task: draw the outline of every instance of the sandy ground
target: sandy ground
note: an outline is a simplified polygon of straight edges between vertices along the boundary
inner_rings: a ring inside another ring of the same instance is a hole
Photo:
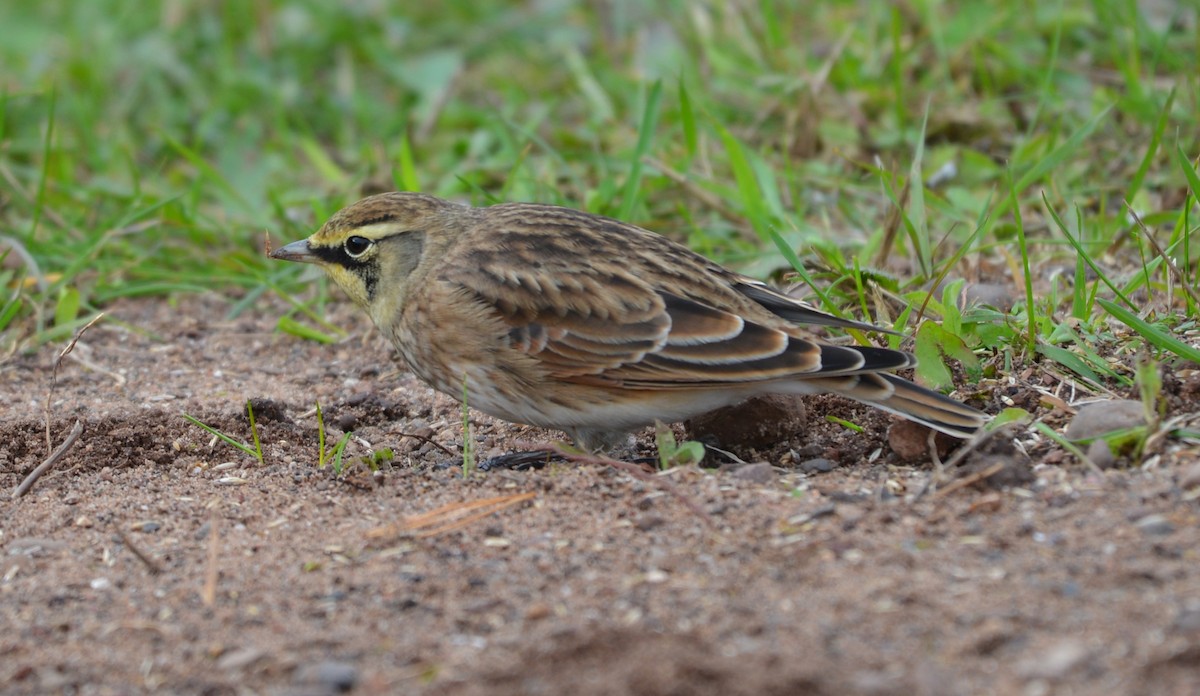
[[[768,448],[736,452],[753,466],[688,467],[642,476],[602,464],[554,463],[540,470],[481,472],[464,479],[456,458],[463,433],[458,405],[416,383],[351,307],[335,307],[334,317],[353,337],[330,347],[273,332],[276,308],[226,321],[227,304],[212,298],[118,304],[62,364],[51,400],[51,435],[56,446],[79,420],[85,431],[55,469],[19,500],[7,496],[47,454],[44,411],[56,346],[10,359],[0,366],[0,687],[3,693],[364,694],[1189,694],[1200,686],[1200,454],[1195,446],[1170,442],[1147,466],[1094,472],[1029,434],[999,439],[929,489],[933,465],[899,460],[887,441],[890,418],[835,399],[810,400],[803,428]],[[450,505],[519,494],[533,495],[451,531],[424,536],[396,529],[406,518]],[[486,458],[559,436],[474,416],[476,448]],[[235,437],[250,440],[245,399],[256,399],[264,466],[183,419],[184,411]],[[321,403],[331,443],[352,428],[343,477],[317,467],[316,400]],[[1033,408],[1039,401],[1026,382],[1044,377],[1036,370],[992,386],[987,407],[995,412],[1002,396]],[[1197,407],[1196,376],[1168,373],[1172,415]],[[829,410],[866,426],[859,435],[821,417]],[[394,454],[372,473],[362,457],[385,447]],[[952,483],[998,467],[1004,470],[972,486]]]

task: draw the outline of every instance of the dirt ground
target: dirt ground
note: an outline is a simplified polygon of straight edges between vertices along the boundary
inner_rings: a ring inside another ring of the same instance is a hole
[[[0,693],[364,694],[1189,694],[1200,686],[1200,447],[1174,441],[1145,466],[1093,472],[1029,432],[995,440],[944,479],[982,481],[927,488],[934,466],[900,461],[887,444],[891,418],[833,398],[810,401],[804,428],[770,449],[737,453],[753,466],[687,467],[644,478],[603,464],[557,463],[540,470],[480,472],[464,480],[456,458],[463,428],[458,405],[416,383],[354,309],[338,306],[332,315],[353,337],[334,346],[302,341],[272,330],[280,310],[265,300],[255,313],[226,321],[227,303],[214,298],[118,303],[62,363],[50,406],[54,446],[81,420],[84,434],[29,495],[10,501],[9,494],[47,454],[44,411],[57,344],[0,365]],[[440,506],[524,493],[534,496],[449,532],[427,536],[397,531],[393,525]],[[559,436],[474,416],[479,456],[496,456]],[[985,407],[995,413],[1004,397],[1046,416],[1028,382],[1058,388],[1036,369],[989,385]],[[243,404],[255,398],[265,466],[184,420],[184,411],[240,439],[251,439]],[[321,402],[331,442],[352,428],[344,478],[318,468],[315,402]],[[1167,374],[1172,416],[1199,410],[1196,372],[1179,369]],[[384,447],[395,454],[372,475],[361,457]],[[830,410],[867,427],[858,435],[823,417]]]

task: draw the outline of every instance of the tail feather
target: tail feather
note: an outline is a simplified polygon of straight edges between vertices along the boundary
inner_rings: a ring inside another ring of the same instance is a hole
[[[889,373],[869,373],[805,380],[806,385],[820,391],[826,391],[839,394],[904,417],[951,436],[966,439],[975,435],[990,419],[987,415],[955,400]]]
[[[987,415],[935,391],[924,388],[892,374],[880,373],[875,376],[889,383],[893,389],[893,394],[886,400],[879,402],[869,402],[876,406],[909,418],[941,432],[964,439],[972,437],[990,420]]]

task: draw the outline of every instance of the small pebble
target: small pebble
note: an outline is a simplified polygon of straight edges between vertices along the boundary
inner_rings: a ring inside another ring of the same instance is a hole
[[[1160,514],[1151,514],[1143,517],[1136,521],[1135,524],[1143,533],[1150,535],[1167,535],[1172,533],[1175,529],[1172,523]]]
[[[1191,633],[1200,633],[1200,606],[1182,609],[1176,616],[1171,625],[1174,630]]]
[[[1086,453],[1089,460],[1101,470],[1113,469],[1117,463],[1117,459],[1108,443],[1102,439],[1096,439],[1089,445]]]
[[[834,462],[825,458],[814,458],[802,462],[799,467],[800,471],[804,473],[826,473],[833,470],[836,466]]]
[[[354,393],[347,397],[345,403],[350,406],[357,406],[366,403],[372,396],[372,392],[368,391],[363,391]]]
[[[737,479],[753,483],[764,484],[774,481],[777,477],[772,465],[766,462],[759,462],[745,465],[739,467],[733,472],[732,476]]]
[[[264,657],[266,653],[260,649],[251,647],[231,650],[226,652],[217,660],[216,665],[219,669],[226,670],[239,670],[249,666],[260,659]]]
[[[1082,405],[1065,432],[1067,439],[1074,441],[1093,439],[1112,432],[1146,424],[1142,402],[1131,400],[1109,400]]]
[[[1180,479],[1180,487],[1187,492],[1194,488],[1200,487],[1200,462],[1189,467],[1183,474]]]
[[[297,670],[294,681],[299,684],[319,684],[327,687],[336,692],[349,692],[356,686],[359,676],[357,667],[348,663],[327,660],[314,664],[309,664],[302,666]]]
[[[644,532],[652,530],[663,525],[665,521],[661,516],[653,514],[645,514],[639,516],[635,523],[635,527],[640,531]]]
[[[669,574],[663,570],[657,569],[650,569],[645,576],[645,582],[652,584],[659,584],[665,582],[669,579]]]
[[[292,422],[286,413],[286,407],[282,404],[274,400],[262,398],[251,398],[250,405],[253,411],[256,423],[268,422],[272,421],[288,423]]]
[[[1003,311],[1008,311],[1014,304],[1013,286],[1010,284],[981,282],[968,284],[963,291],[968,304],[984,304],[993,306]]]
[[[888,429],[888,444],[891,449],[901,460],[912,463],[929,461],[929,438],[931,430],[925,426],[911,421],[904,420],[895,423]],[[939,457],[945,457],[956,440],[942,433],[934,433],[934,442],[938,451]]]
[[[540,620],[549,617],[553,613],[551,606],[543,602],[535,602],[527,608],[525,615],[526,620],[533,621]]]
[[[1064,640],[1049,648],[1019,662],[1017,666],[1017,673],[1027,679],[1060,679],[1068,674],[1088,658],[1088,652],[1086,647],[1082,642],[1075,640]]]

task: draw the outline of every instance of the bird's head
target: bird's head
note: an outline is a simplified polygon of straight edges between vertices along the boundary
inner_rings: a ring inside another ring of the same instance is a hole
[[[432,196],[404,191],[369,196],[337,212],[316,232],[306,239],[293,242],[273,251],[271,258],[319,265],[354,302],[368,311],[377,321],[397,304],[402,305],[407,286],[406,280],[424,259],[431,258],[430,239],[431,233],[439,243],[446,235],[441,231],[454,228],[448,222],[468,209]]]

